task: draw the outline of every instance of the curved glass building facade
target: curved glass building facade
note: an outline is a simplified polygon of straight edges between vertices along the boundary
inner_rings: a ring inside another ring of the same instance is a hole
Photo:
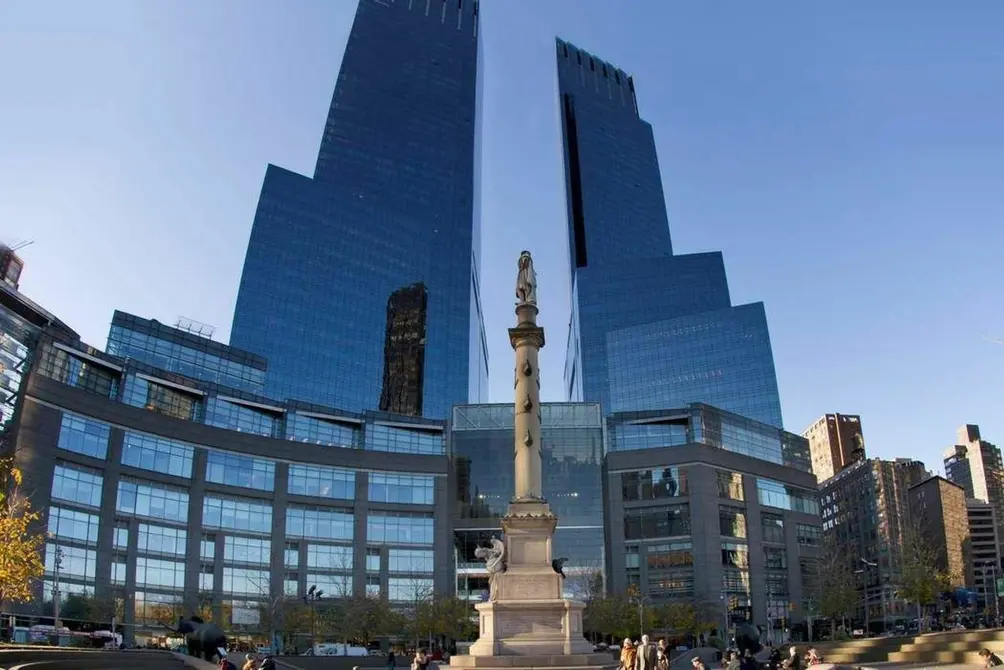
[[[363,594],[412,603],[416,593],[449,592],[454,588],[445,422],[373,412],[354,413],[301,403],[279,403],[244,390],[203,380],[222,368],[239,378],[252,377],[241,365],[256,369],[260,359],[206,339],[199,347],[191,334],[119,313],[111,328],[116,350],[129,341],[129,358],[108,355],[71,339],[40,335],[32,372],[23,386],[16,433],[17,455],[35,509],[47,510],[46,570],[34,607],[53,598],[59,554],[58,594],[84,593],[119,603],[126,629],[140,638],[147,632],[163,633],[163,611],[189,614],[207,608],[234,633],[267,634],[270,605],[301,597],[315,584],[333,599]],[[192,362],[189,377],[144,363],[146,357],[174,370],[181,357]]]

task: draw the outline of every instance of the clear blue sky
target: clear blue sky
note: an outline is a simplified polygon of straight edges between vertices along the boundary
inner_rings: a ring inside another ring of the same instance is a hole
[[[723,249],[734,301],[766,301],[787,427],[797,433],[823,412],[861,413],[870,455],[921,457],[934,469],[960,423],[979,422],[986,438],[1004,445],[1004,346],[981,339],[984,333],[1004,338],[1004,38],[1004,4],[997,0],[816,3],[581,0],[482,0],[485,50],[484,285],[494,402],[510,400],[508,337],[517,252],[527,246],[537,257],[542,317],[551,344],[543,351],[545,397],[559,400],[569,301],[553,40],[557,34],[634,74],[642,114],[655,128],[676,252]],[[218,326],[217,339],[226,340],[247,241],[266,162],[310,174],[355,5],[354,0],[94,0],[0,3],[0,237],[36,240],[23,254],[27,267],[21,289],[102,347],[113,308],[171,322],[180,314]]]

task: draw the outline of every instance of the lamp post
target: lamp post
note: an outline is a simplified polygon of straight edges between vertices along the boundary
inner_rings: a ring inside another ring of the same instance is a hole
[[[875,568],[878,575],[879,581],[882,615],[882,633],[885,633],[887,626],[887,616],[885,590],[884,578],[879,567],[879,563],[869,561],[861,557],[862,564],[869,567]],[[868,603],[867,594],[867,584],[866,586],[866,622],[867,620]]]
[[[58,645],[60,622],[59,618],[60,612],[60,586],[59,582],[63,556],[63,552],[60,546],[55,541],[54,535],[50,534],[49,537],[53,541],[54,547],[54,571],[53,594],[53,622]]]
[[[304,600],[310,608],[311,618],[311,651],[313,652],[316,644],[315,633],[315,620],[316,602],[322,598],[323,594],[323,590],[317,589],[316,585],[312,585],[304,597]]]
[[[645,634],[644,625],[644,609],[646,602],[650,602],[648,597],[640,594],[635,598],[638,609],[639,637],[640,636]]]

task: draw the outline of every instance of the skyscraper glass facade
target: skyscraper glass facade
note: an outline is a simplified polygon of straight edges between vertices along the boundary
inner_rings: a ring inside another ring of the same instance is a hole
[[[562,121],[572,299],[572,317],[566,357],[565,382],[568,400],[600,402],[604,412],[630,411],[705,402],[781,428],[783,422],[765,313],[761,303],[732,307],[721,253],[674,255],[652,128],[639,116],[633,79],[621,70],[559,39],[557,45],[559,100]]]
[[[477,2],[389,2],[360,0],[328,115],[313,178],[268,165],[248,246],[232,327],[231,344],[269,359],[265,393],[275,398],[288,398],[359,411],[379,407],[384,381],[388,299],[399,290],[422,282],[427,292],[421,414],[446,419],[453,404],[481,400],[487,392],[487,358],[478,287],[480,263],[480,58]]]
[[[541,449],[543,494],[559,520],[554,539],[554,556],[568,558],[565,571],[570,578],[564,586],[572,594],[585,586],[590,577],[604,570],[604,558],[602,465],[603,461],[603,426],[598,404],[542,403],[541,408]],[[483,588],[484,563],[474,558],[473,549],[494,534],[500,534],[499,519],[505,514],[515,486],[513,464],[514,410],[512,405],[469,405],[454,407],[450,438],[456,486],[456,541],[458,569],[458,591],[473,598],[470,576],[474,573],[476,588]]]

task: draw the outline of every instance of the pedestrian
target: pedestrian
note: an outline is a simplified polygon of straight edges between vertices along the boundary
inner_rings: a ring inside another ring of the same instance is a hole
[[[751,649],[747,648],[740,662],[739,667],[740,670],[759,670],[759,666],[753,654]]]
[[[393,648],[391,648],[388,653],[387,658],[387,666],[388,670],[393,670],[396,666],[396,657]]]
[[[984,662],[984,668],[986,668],[1004,665],[1004,661],[990,650],[985,648],[978,653]]]
[[[428,670],[431,660],[427,655],[424,649],[420,649],[416,654],[411,665],[411,670]]]
[[[638,646],[635,661],[635,666],[636,670],[658,670],[658,656],[656,646],[651,644],[649,636],[645,633],[641,638],[641,644]]]
[[[670,664],[669,660],[668,647],[665,639],[659,639],[657,646],[657,664],[658,670],[669,670]]]
[[[623,641],[620,656],[620,670],[634,670],[637,652],[634,644],[630,637],[626,637]]]
[[[691,659],[692,667],[696,670],[707,670],[707,668],[703,661],[700,657],[695,656]]]

